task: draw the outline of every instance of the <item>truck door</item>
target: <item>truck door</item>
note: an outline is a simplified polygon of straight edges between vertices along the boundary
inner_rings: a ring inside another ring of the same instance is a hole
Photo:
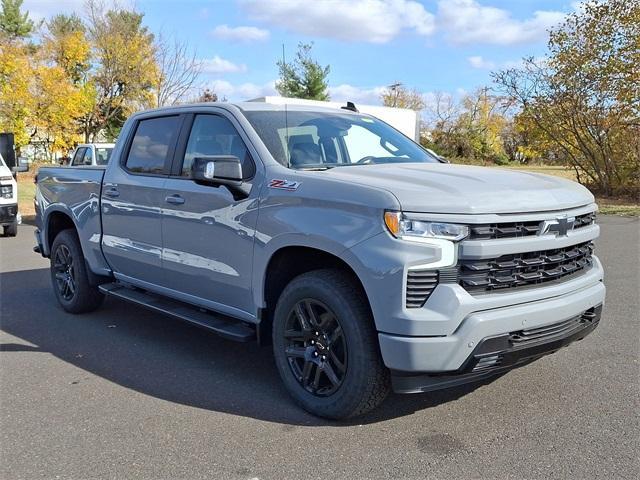
[[[213,155],[233,155],[241,159],[245,182],[259,186],[255,164],[249,151],[232,118],[222,114],[190,114],[186,119],[176,153],[172,175],[166,180],[162,218],[164,285],[181,294],[183,299],[229,314],[242,316],[242,312],[255,314],[251,292],[251,274],[254,236],[258,207],[256,199],[260,188],[252,188],[248,198],[236,198],[226,187],[196,184],[190,177],[191,164],[194,158]]]
[[[177,139],[183,117],[177,115],[143,117],[136,121],[118,162],[114,162],[107,169],[102,190],[102,217],[103,233],[102,244],[105,257],[119,279],[145,286],[158,284],[163,273],[161,255],[162,249],[161,210],[164,206],[164,185],[169,173]]]

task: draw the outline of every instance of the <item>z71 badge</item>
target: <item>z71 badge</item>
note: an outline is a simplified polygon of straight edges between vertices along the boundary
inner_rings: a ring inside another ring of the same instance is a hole
[[[292,181],[280,179],[272,179],[269,183],[270,188],[280,189],[289,191],[293,191],[297,190],[301,183],[297,181]]]

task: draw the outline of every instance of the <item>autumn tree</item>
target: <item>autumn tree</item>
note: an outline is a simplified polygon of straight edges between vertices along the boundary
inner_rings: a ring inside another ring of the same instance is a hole
[[[385,89],[380,96],[380,99],[384,106],[409,109],[417,111],[420,111],[424,109],[426,105],[423,95],[415,89],[410,89],[404,86],[402,83],[396,82]]]
[[[95,102],[91,112],[83,118],[85,141],[94,140],[100,133],[108,138],[115,138],[127,117],[136,110],[154,105],[154,91],[158,77],[158,67],[155,60],[154,35],[142,24],[143,14],[123,9],[105,10],[101,4],[91,0],[88,3],[88,33],[92,46],[96,68],[91,80],[96,92]]]
[[[449,94],[436,94],[433,103],[428,106],[425,117],[427,122],[429,145],[448,157],[456,157],[500,164],[507,163],[510,159],[505,148],[506,132],[513,125],[508,111],[510,104],[502,97],[484,87],[470,94],[466,94],[459,101]]]
[[[32,81],[34,72],[28,48],[21,43],[4,41],[0,43],[0,132],[13,132],[15,136],[14,140],[17,147],[26,145],[30,142],[29,124],[33,109]]]
[[[550,32],[547,57],[542,61],[531,58],[525,60],[522,67],[495,73],[494,79],[506,95],[519,103],[522,120],[534,125],[544,136],[548,142],[557,146],[577,172],[581,181],[601,194],[638,194],[640,179],[640,67],[640,0],[594,0],[582,4],[578,10],[567,17],[563,24]]]
[[[37,64],[34,74],[34,84],[35,98],[34,113],[31,122],[34,138],[36,134],[46,151],[65,151],[71,149],[80,139],[80,119],[89,113],[93,105],[95,92],[90,81],[90,61],[91,49],[86,34],[86,29],[81,19],[75,15],[56,15],[47,23],[40,47],[36,54]]]
[[[328,65],[323,67],[311,56],[312,44],[299,43],[295,59],[291,62],[286,62],[284,59],[277,62],[279,70],[279,79],[276,83],[276,89],[282,96],[289,97],[316,100],[327,101],[330,97],[328,91],[327,78],[331,68]]]

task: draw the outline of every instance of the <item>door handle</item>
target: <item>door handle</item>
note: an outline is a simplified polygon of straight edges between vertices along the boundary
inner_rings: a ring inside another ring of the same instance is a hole
[[[104,195],[110,197],[114,198],[119,196],[120,194],[118,190],[112,187],[113,188],[109,188],[104,191]]]
[[[165,197],[165,201],[168,203],[175,205],[180,205],[185,203],[185,201],[183,197],[178,194],[175,194]]]

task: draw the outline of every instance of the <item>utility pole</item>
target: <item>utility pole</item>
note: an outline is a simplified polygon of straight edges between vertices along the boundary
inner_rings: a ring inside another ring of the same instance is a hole
[[[388,87],[393,93],[393,102],[392,107],[396,107],[397,105],[399,95],[400,91],[400,88],[403,84],[401,82],[397,82],[388,86]]]

